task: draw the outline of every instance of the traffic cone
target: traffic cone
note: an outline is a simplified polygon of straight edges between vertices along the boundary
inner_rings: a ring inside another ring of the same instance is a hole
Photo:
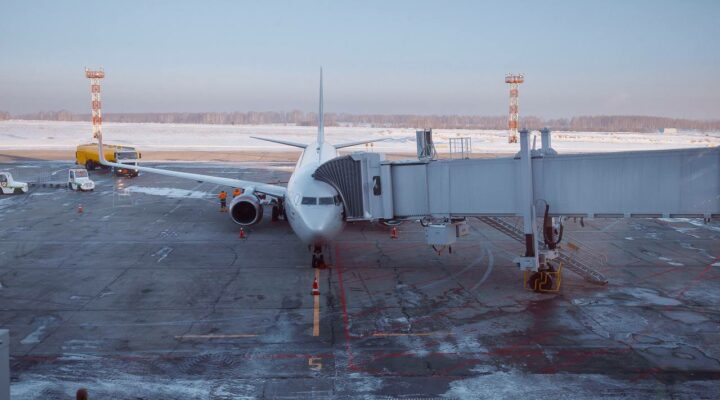
[[[391,238],[392,239],[397,239],[398,237],[398,231],[396,227],[392,227],[390,232]]]
[[[312,286],[312,295],[314,296],[318,296],[320,295],[319,286],[317,278],[314,278],[314,280]]]
[[[239,234],[239,239],[246,239],[246,234],[243,228],[241,228]]]
[[[78,204],[77,211],[78,214],[82,214],[83,212],[83,206],[80,204]]]

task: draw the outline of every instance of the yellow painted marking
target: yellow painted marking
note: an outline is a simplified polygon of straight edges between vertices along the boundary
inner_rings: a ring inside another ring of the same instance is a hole
[[[175,336],[175,339],[181,340],[188,339],[225,339],[240,338],[244,338],[257,337],[257,334],[208,334],[206,335],[189,335]]]
[[[313,336],[317,337],[320,333],[320,296],[313,296],[314,301],[313,324]],[[319,280],[319,269],[315,269],[315,279]]]
[[[322,358],[316,357],[310,357],[308,360],[308,364],[310,369],[314,371],[320,371],[322,368]]]
[[[429,336],[441,334],[450,334],[452,333],[436,332],[413,333],[397,333],[387,332],[389,333],[381,332],[377,332],[372,334],[373,337],[387,337],[410,336]]]

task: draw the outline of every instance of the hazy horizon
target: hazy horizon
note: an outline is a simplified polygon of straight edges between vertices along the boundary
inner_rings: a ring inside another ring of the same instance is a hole
[[[196,114],[243,114],[254,113],[261,114],[268,113],[289,114],[297,112],[316,115],[317,110],[301,110],[297,109],[289,110],[264,110],[258,109],[252,110],[210,111],[206,110],[190,111],[145,111],[125,112],[103,111],[103,115],[113,115],[117,116],[126,115],[143,115]],[[388,117],[399,116],[432,117],[462,117],[497,118],[506,118],[507,114],[472,114],[408,113],[366,113],[339,111],[327,111],[323,114],[327,115],[344,116],[384,116]],[[523,118],[533,118],[547,120],[556,120],[592,117],[621,117],[658,118],[696,121],[715,122],[720,121],[720,117],[712,118],[688,118],[659,115],[623,114],[581,114],[575,115],[548,117],[540,115],[524,115]],[[64,109],[57,110],[40,110],[23,113],[10,113],[11,118],[28,119],[27,117],[44,114],[69,113],[77,117],[81,116],[90,118],[91,114],[90,110],[76,112]],[[0,113],[7,111],[0,109]]]
[[[458,1],[448,2],[270,2],[254,3],[215,1],[207,3],[156,1],[99,4],[75,1],[6,2],[0,21],[0,110],[16,115],[46,111],[89,112],[89,87],[82,68],[104,67],[107,77],[103,83],[103,111],[107,113],[220,112],[316,110],[319,66],[324,66],[326,112],[356,114],[467,115],[495,116],[507,114],[508,91],[503,79],[506,72],[524,73],[527,81],[520,88],[520,115],[560,118],[589,115],[635,115],[706,120],[720,119],[720,43],[716,40],[720,35],[720,2],[697,0],[684,2],[652,1],[581,3],[563,1],[499,3]]]

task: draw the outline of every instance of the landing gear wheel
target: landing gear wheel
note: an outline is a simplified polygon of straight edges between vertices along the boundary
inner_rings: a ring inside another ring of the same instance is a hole
[[[552,290],[553,286],[553,281],[550,275],[545,271],[538,271],[531,275],[528,281],[529,287],[531,288],[536,292],[544,292]]]
[[[312,259],[312,267],[316,269],[325,269],[327,266],[324,261],[324,257],[321,253],[318,257],[318,255],[313,254]]]
[[[274,222],[278,221],[279,219],[280,214],[279,207],[275,206],[273,206],[272,209],[272,216],[271,221]]]

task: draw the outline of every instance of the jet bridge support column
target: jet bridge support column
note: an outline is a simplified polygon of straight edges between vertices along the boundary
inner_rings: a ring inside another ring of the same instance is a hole
[[[529,133],[527,129],[520,130],[520,142],[521,146],[520,153],[520,183],[521,187],[520,194],[520,201],[523,219],[523,230],[525,242],[525,253],[524,257],[515,258],[515,261],[521,269],[537,271],[539,264],[537,242],[535,239],[535,225],[536,223],[534,205],[532,164],[529,141]]]
[[[550,155],[557,155],[557,152],[552,148],[551,143],[551,137],[550,132],[551,132],[549,128],[546,127],[541,130],[541,153],[543,156]]]

